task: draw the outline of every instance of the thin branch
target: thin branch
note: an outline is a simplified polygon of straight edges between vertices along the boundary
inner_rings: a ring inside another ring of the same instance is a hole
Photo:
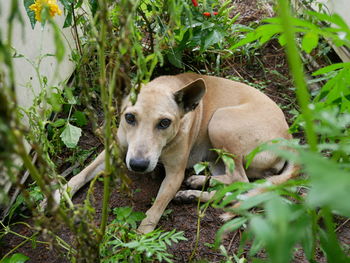
[[[153,53],[154,51],[154,45],[153,30],[151,26],[151,24],[147,18],[145,14],[141,9],[142,8],[137,8],[137,11],[141,16],[145,22],[148,29],[149,36],[150,42],[150,52]]]

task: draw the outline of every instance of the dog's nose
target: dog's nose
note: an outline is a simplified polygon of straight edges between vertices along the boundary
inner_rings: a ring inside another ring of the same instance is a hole
[[[136,158],[132,158],[131,160],[130,158],[129,164],[131,169],[136,172],[142,172],[146,171],[148,167],[150,162],[146,159]]]

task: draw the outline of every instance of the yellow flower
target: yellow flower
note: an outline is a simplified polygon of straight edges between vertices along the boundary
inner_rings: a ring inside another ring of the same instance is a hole
[[[29,6],[29,10],[30,9],[35,12],[35,19],[40,22],[41,22],[41,13],[43,8],[48,7],[49,13],[50,16],[52,17],[56,15],[61,15],[62,13],[62,11],[60,10],[56,0],[35,0],[35,3]]]

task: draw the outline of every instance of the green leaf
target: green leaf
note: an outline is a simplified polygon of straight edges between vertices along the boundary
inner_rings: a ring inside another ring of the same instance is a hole
[[[202,163],[198,163],[193,166],[194,169],[196,174],[198,175],[199,174],[207,168],[208,164],[209,163],[200,162]]]
[[[47,100],[52,107],[54,112],[60,112],[62,107],[62,105],[64,102],[63,98],[62,98],[61,94],[53,92],[54,93],[51,93],[50,97],[47,98]]]
[[[85,115],[84,112],[79,111],[75,111],[73,115],[72,116],[72,122],[74,119],[74,121],[77,125],[81,127],[86,125],[88,121],[87,120]]]
[[[277,195],[273,192],[267,192],[254,196],[250,197],[247,199],[242,201],[240,206],[239,209],[246,210],[250,209],[259,205],[275,198],[276,196]]]
[[[78,127],[74,126],[69,123],[68,122],[65,128],[61,134],[60,137],[65,145],[69,148],[74,148],[77,146],[79,139],[81,136],[81,134],[82,130]]]
[[[313,49],[317,47],[319,39],[319,37],[317,33],[310,31],[304,35],[304,36],[302,40],[302,48],[305,52],[309,54]]]
[[[340,168],[338,164],[330,160],[313,153],[305,152],[301,152],[301,158],[304,163],[306,173],[310,176],[311,184],[311,188],[306,201],[313,207],[327,206],[341,214],[346,216],[350,216],[349,196],[350,180],[349,172]]]
[[[35,16],[35,12],[30,9],[29,8],[30,5],[34,4],[34,0],[23,0],[24,5],[26,12],[31,24],[32,29],[34,29],[36,22]]]
[[[60,1],[66,10],[71,11],[72,11],[72,5],[74,2],[74,0],[60,0]]]
[[[177,49],[173,49],[169,52],[167,53],[167,57],[170,63],[176,67],[179,68],[183,68],[182,57],[182,51],[181,51]]]
[[[278,38],[279,43],[281,46],[285,46],[286,44],[286,39],[285,34],[281,34]]]
[[[72,25],[73,17],[72,12],[70,12],[68,11],[66,15],[66,18],[64,22],[63,28],[66,28],[71,26]]]
[[[66,120],[61,118],[59,119],[58,119],[54,122],[50,124],[54,127],[60,127],[64,125],[65,125],[66,121]]]
[[[60,29],[55,23],[51,22],[52,28],[53,28],[54,38],[56,50],[55,55],[57,59],[58,62],[60,62],[63,60],[65,52],[65,48],[64,43],[62,39],[62,35]]]
[[[17,253],[13,254],[10,258],[6,258],[2,261],[0,262],[3,263],[23,263],[29,260],[30,258],[28,257],[23,254],[19,253]]]
[[[217,247],[220,243],[222,238],[225,233],[232,232],[236,230],[240,227],[245,223],[246,223],[248,219],[244,217],[239,217],[229,221],[226,223],[217,231],[215,239],[215,246]]]
[[[222,41],[225,36],[225,32],[222,31],[217,29],[215,29],[210,32],[210,33],[205,36],[202,47],[201,48],[202,51],[206,50],[209,47],[213,45]]]
[[[95,16],[97,9],[98,11],[98,0],[89,0],[90,8],[91,6],[91,11],[94,17],[94,14]]]
[[[350,62],[346,62],[348,63],[337,63],[327,66],[316,71],[312,74],[313,76],[325,74],[335,70],[344,68],[349,67],[350,67]]]
[[[235,168],[235,164],[233,158],[224,154],[221,157],[226,167],[231,174],[233,174]]]

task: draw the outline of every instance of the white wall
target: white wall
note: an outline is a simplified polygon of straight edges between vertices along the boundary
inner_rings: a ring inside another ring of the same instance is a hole
[[[40,23],[37,23],[34,30],[32,29],[23,4],[22,0],[16,2],[18,2],[24,23],[23,27],[18,20],[14,20],[13,31],[13,37],[12,46],[18,53],[35,62],[41,56],[48,53],[55,54],[55,47],[52,28],[47,24],[43,29]],[[25,58],[15,58],[14,62],[17,102],[20,107],[27,108],[31,106],[34,98],[41,91],[38,78],[34,68]],[[55,57],[45,57],[42,61],[39,71],[41,76],[46,76],[48,80],[48,85],[63,88],[58,84],[69,78],[74,69],[74,65],[69,59],[71,48],[74,48],[74,39],[70,29],[63,29],[65,47],[66,51],[63,61],[58,65]],[[8,17],[12,0],[0,0],[0,28],[3,39],[7,35]],[[0,187],[7,193],[12,185],[6,174],[0,174]],[[61,29],[64,22],[64,15],[53,18]],[[26,116],[22,121],[25,125],[29,125]],[[19,166],[21,162],[18,158],[14,160]],[[29,152],[30,147],[27,143],[26,147]],[[14,195],[11,202],[15,200],[16,195]],[[4,66],[0,64],[0,68]]]
[[[335,13],[340,15],[350,27],[350,0],[317,0],[316,3],[319,2],[325,4],[327,11],[331,14]],[[345,62],[350,62],[350,50],[346,47],[337,47],[333,45],[333,47],[336,52],[341,59]],[[317,5],[314,5],[315,10],[318,11],[315,7]]]
[[[48,24],[42,29],[41,24],[37,22],[34,30],[32,29],[22,1],[18,1],[24,23],[24,28],[17,19],[15,20],[13,34],[13,39],[12,44],[15,49],[19,53],[31,60],[37,61],[40,56],[48,53],[55,54],[55,46],[53,38],[53,30]],[[15,58],[14,62],[16,85],[16,92],[19,105],[26,108],[32,105],[33,98],[40,90],[39,82],[34,68],[23,58]],[[70,29],[62,29],[65,36],[64,41],[66,48],[65,57],[59,66],[55,58],[56,57],[48,57],[44,58],[41,64],[40,71],[41,75],[46,76],[49,81],[49,85],[57,85],[71,75],[74,69],[74,64],[68,59],[71,52],[71,48],[75,47],[73,36]],[[7,24],[7,18],[10,10],[11,0],[0,0],[0,27],[3,37],[6,36]],[[63,14],[60,16],[55,16],[55,20],[61,29],[65,19]],[[54,74],[57,66],[59,67],[58,74]]]
[[[318,2],[324,3],[327,7],[330,13],[336,13],[342,16],[342,17],[347,23],[350,27],[350,0],[319,0]]]

